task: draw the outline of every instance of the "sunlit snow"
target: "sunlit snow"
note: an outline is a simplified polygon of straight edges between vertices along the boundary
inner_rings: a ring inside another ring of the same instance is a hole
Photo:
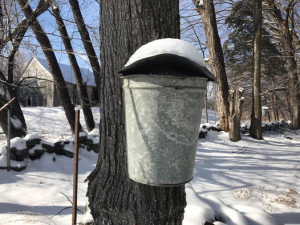
[[[150,42],[146,44],[141,47],[132,55],[128,61],[125,66],[126,67],[130,65],[139,60],[150,57],[162,54],[172,54],[184,57],[189,59],[194,62],[203,67],[206,67],[203,58],[200,53],[193,45],[188,42],[179,39],[167,38],[165,39],[161,39]]]
[[[242,140],[238,142],[231,142],[228,137],[228,133],[209,131],[205,139],[199,139],[194,172],[194,179],[186,185],[187,203],[183,225],[202,225],[207,221],[217,225],[278,225],[282,224],[293,225],[300,224],[299,194],[300,190],[300,161],[299,157],[300,145],[300,132],[283,129],[279,132],[269,131],[263,133],[264,140],[259,141],[251,138],[247,135],[242,135]],[[40,159],[34,161],[28,160],[27,168],[20,172],[0,170],[0,224],[63,224],[71,224],[71,204],[67,198],[72,199],[73,159],[54,154],[45,153]],[[39,136],[43,137],[48,144],[60,139],[72,138],[63,109],[57,108],[31,107],[33,108],[23,108],[30,135],[24,139],[32,139]],[[84,181],[95,167],[98,154],[81,149],[79,161],[78,207],[82,212],[88,200],[86,196],[87,185]],[[6,142],[4,135],[0,135],[0,165],[6,165],[6,149],[2,147]],[[78,221],[87,221],[91,219],[89,213],[85,216],[79,212]],[[13,146],[20,148],[25,144],[20,140],[11,142]],[[214,113],[210,110],[208,128],[214,122]],[[93,112],[97,123],[99,123],[99,109],[94,108]],[[83,115],[80,121],[84,124]]]

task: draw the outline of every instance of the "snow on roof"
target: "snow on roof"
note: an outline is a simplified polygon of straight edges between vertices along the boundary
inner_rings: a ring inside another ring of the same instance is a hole
[[[191,44],[185,41],[178,39],[168,38],[164,38],[166,39],[161,39],[150,42],[146,44],[141,47],[131,56],[129,60],[126,64],[125,67],[129,66],[130,65],[139,60],[150,57],[163,54],[172,54],[180,56],[185,57],[196,63],[202,67],[206,67],[203,58],[198,50]]]
[[[76,84],[76,80],[71,66],[69,65],[59,63],[59,65],[65,81],[69,83]],[[85,81],[88,86],[96,86],[93,73],[88,69],[84,68],[80,68],[83,80]],[[48,63],[46,59],[38,58],[36,56],[36,58],[42,65],[45,69],[51,73],[49,68]]]

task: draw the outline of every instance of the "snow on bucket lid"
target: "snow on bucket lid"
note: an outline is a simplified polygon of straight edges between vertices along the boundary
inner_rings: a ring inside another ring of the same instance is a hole
[[[210,73],[206,67],[203,59],[201,55],[197,49],[191,44],[185,41],[178,39],[167,38],[153,41],[146,44],[139,48],[130,58],[123,69],[119,72],[125,76],[144,73],[145,74],[151,74],[155,73],[160,74],[179,75],[188,76],[196,76],[205,77],[209,79],[207,80],[213,81],[215,80],[214,76]]]

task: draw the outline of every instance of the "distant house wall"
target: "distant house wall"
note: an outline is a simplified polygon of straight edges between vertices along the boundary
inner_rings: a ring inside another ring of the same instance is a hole
[[[24,79],[18,93],[18,97],[20,102],[22,106],[46,106],[50,107],[53,106],[54,89],[54,85],[52,75],[40,64],[36,58],[33,58],[27,66],[23,72],[21,79]]]
[[[57,89],[54,84],[52,74],[34,57],[27,66],[24,71],[22,75],[22,79],[25,78],[18,92],[18,97],[20,102],[22,106],[39,106],[56,107],[61,105],[61,104]],[[66,82],[66,86],[68,90],[71,101],[74,105],[81,105],[78,97],[78,92],[75,84]],[[96,105],[99,99],[95,92],[96,87],[92,86],[87,86],[87,90],[90,102],[92,106]]]

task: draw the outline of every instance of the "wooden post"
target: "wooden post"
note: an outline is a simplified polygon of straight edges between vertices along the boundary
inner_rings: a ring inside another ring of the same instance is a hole
[[[74,150],[74,161],[73,180],[73,199],[72,218],[72,225],[76,225],[77,209],[77,193],[78,175],[78,149],[79,145],[78,141],[79,135],[79,128],[80,110],[78,109],[76,109],[75,114],[75,131]]]
[[[7,171],[10,171],[10,147],[11,131],[11,112],[9,108],[7,111]]]

